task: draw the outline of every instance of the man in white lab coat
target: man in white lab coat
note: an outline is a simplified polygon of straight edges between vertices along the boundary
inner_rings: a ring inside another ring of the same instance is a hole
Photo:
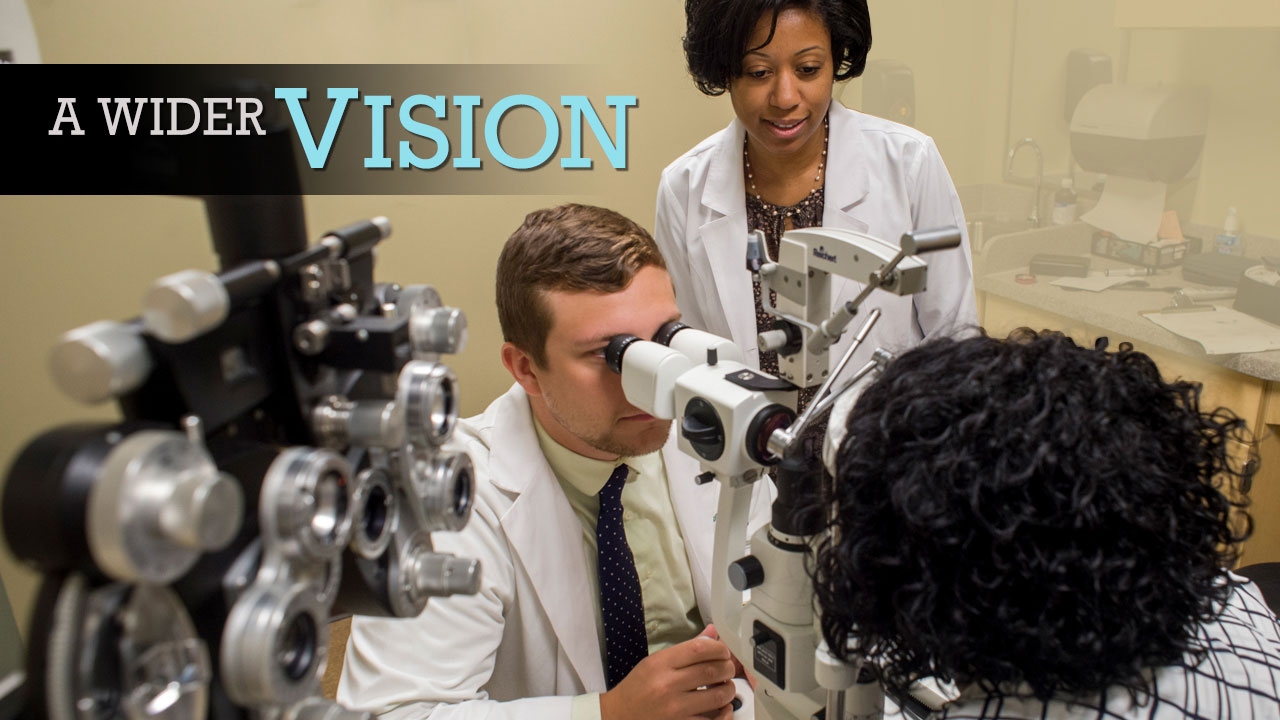
[[[677,450],[670,421],[655,419],[626,402],[618,375],[606,366],[603,349],[613,335],[628,333],[645,339],[680,314],[659,248],[642,227],[610,210],[568,205],[532,213],[506,243],[497,272],[497,301],[504,338],[502,361],[517,383],[481,415],[461,422],[455,441],[475,462],[477,487],[474,515],[463,532],[434,534],[436,549],[482,561],[482,584],[478,595],[432,599],[421,616],[409,620],[354,618],[338,701],[392,718],[604,718],[729,717],[741,670],[710,627],[710,574],[718,483],[696,484],[697,463]],[[643,605],[641,618],[620,611],[607,535],[603,490],[622,482],[620,518]],[[766,521],[770,494],[762,481],[752,504],[753,528]],[[640,646],[637,665],[626,661],[622,638],[630,630]]]

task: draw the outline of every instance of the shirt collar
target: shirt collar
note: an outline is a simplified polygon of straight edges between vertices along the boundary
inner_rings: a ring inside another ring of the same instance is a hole
[[[600,460],[584,456],[566,448],[551,438],[535,416],[534,425],[537,433],[539,445],[548,464],[557,478],[587,496],[596,496],[604,486],[618,465],[627,464],[631,469],[626,483],[634,482],[640,477],[646,475],[656,475],[661,468],[661,453],[657,451],[642,456],[622,457],[616,460]]]

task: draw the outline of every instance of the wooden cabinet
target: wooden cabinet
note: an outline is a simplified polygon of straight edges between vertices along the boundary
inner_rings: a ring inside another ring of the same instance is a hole
[[[1116,0],[1115,18],[1117,27],[1126,28],[1223,28],[1280,27],[1280,0],[1121,0]]]

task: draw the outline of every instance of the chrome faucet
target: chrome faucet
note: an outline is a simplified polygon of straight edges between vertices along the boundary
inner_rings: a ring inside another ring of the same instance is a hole
[[[1018,141],[1008,152],[1004,175],[1006,181],[1018,180],[1026,182],[1033,179],[1015,175],[1012,172],[1015,156],[1022,147],[1029,146],[1035,150],[1037,161],[1037,172],[1034,181],[1034,191],[1032,208],[1027,220],[1030,225],[1038,228],[1041,224],[1039,210],[1043,177],[1043,153],[1039,145],[1029,136]]]

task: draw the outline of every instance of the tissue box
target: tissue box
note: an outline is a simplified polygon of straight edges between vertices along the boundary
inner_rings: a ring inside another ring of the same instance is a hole
[[[1182,240],[1161,240],[1149,243],[1139,243],[1122,239],[1105,231],[1094,232],[1092,243],[1092,253],[1096,255],[1151,268],[1165,268],[1180,265],[1187,255],[1199,252],[1200,240],[1196,238],[1186,238]]]
[[[1088,277],[1090,262],[1088,257],[1048,254],[1036,254],[1029,261],[1029,272],[1034,275],[1048,275],[1082,277]]]
[[[1251,258],[1215,253],[1203,253],[1188,257],[1182,268],[1183,280],[1209,286],[1228,287],[1238,287],[1246,270],[1254,266],[1261,265],[1262,261]]]
[[[1239,280],[1238,292],[1233,308],[1277,325],[1280,325],[1280,277],[1276,271],[1259,265],[1245,270]]]

